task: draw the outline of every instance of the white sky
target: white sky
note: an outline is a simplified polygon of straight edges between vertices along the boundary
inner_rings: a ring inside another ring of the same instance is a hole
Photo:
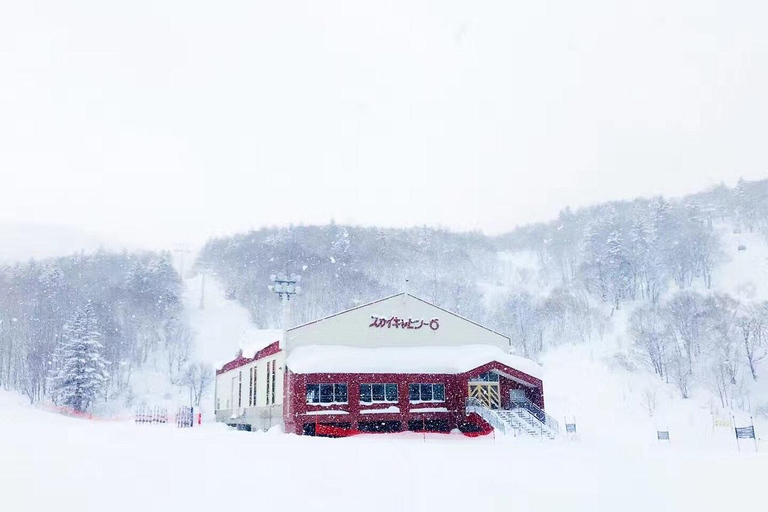
[[[134,0],[130,2],[33,0],[0,2],[0,221],[66,224],[154,247],[265,225],[335,221],[399,226],[427,224],[497,232],[554,216],[563,207],[652,194],[682,195],[719,183],[768,177],[765,144],[768,120],[768,3],[744,0],[533,1],[246,1]]]

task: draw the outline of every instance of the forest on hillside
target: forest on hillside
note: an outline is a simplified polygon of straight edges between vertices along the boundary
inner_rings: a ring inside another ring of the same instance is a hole
[[[211,240],[201,249],[192,272],[201,272],[221,280],[228,298],[245,306],[258,328],[279,326],[279,302],[268,289],[270,274],[283,272],[303,274],[303,294],[293,305],[293,324],[302,323],[404,290],[510,335],[518,352],[537,361],[545,351],[558,345],[599,342],[617,328],[633,342],[633,353],[620,355],[626,368],[643,368],[676,387],[683,398],[702,389],[710,390],[723,406],[742,404],[752,384],[762,377],[761,365],[768,353],[768,305],[757,297],[733,297],[712,286],[726,259],[721,229],[757,233],[768,242],[768,181],[742,182],[732,189],[723,186],[677,200],[656,198],[607,203],[576,211],[564,210],[557,219],[493,237],[477,232],[462,233],[424,227],[401,229],[336,225],[268,228]],[[73,385],[89,390],[94,398],[75,403],[93,403],[120,398],[132,402],[132,377],[150,362],[156,369],[159,360],[171,384],[199,389],[211,369],[193,359],[194,338],[182,305],[182,282],[168,253],[99,252],[0,266],[0,387],[20,390],[32,400],[66,400]],[[82,384],[65,379],[63,368],[76,368],[82,358],[94,361],[86,373],[103,376]],[[517,268],[513,262],[522,255],[530,262],[526,268]]]
[[[407,289],[414,294],[509,334],[521,354],[537,359],[548,347],[602,338],[615,313],[629,306],[633,312],[625,333],[634,340],[636,352],[627,365],[643,365],[677,387],[682,397],[689,397],[693,386],[700,385],[712,391],[725,407],[743,398],[750,382],[759,379],[758,363],[765,357],[768,341],[768,304],[741,301],[712,289],[712,278],[726,259],[716,225],[727,224],[734,229],[760,233],[768,240],[768,180],[755,182],[740,181],[734,189],[723,186],[677,200],[654,198],[612,202],[574,211],[565,208],[555,221],[523,227],[498,237],[421,227],[398,229],[329,225],[262,229],[209,241],[199,254],[196,269],[216,275],[226,286],[228,297],[246,306],[257,326],[273,327],[279,324],[278,300],[270,296],[268,275],[281,271],[303,274],[304,295],[294,305],[294,325]],[[525,289],[505,285],[503,254],[534,253],[537,264],[536,287]]]
[[[0,387],[22,391],[32,401],[61,398],[60,405],[88,405],[120,397],[130,402],[132,377],[150,358],[162,354],[171,383],[181,383],[190,370],[192,360],[193,336],[186,323],[181,300],[181,282],[168,253],[119,253],[97,252],[7,266],[0,269]],[[80,396],[66,398],[66,392],[75,386]],[[73,382],[78,375],[92,376],[81,382]],[[62,375],[62,368],[71,368],[70,375]]]

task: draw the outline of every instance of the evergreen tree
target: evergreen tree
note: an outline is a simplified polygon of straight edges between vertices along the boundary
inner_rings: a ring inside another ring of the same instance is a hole
[[[90,300],[85,306],[77,311],[69,322],[65,324],[61,341],[56,354],[57,368],[52,379],[52,392],[55,402],[60,405],[66,405],[80,412],[86,411],[103,391],[108,377],[107,370],[107,361],[103,358],[97,319]]]

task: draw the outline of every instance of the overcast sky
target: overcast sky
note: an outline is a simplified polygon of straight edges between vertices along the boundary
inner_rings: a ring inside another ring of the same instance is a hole
[[[157,247],[260,226],[329,221],[399,226],[424,224],[497,232],[555,216],[561,208],[641,195],[681,195],[723,182],[768,177],[765,135],[768,131],[768,3],[748,0],[536,1],[248,1],[131,0],[2,1],[0,16],[0,221],[67,224],[128,241]]]

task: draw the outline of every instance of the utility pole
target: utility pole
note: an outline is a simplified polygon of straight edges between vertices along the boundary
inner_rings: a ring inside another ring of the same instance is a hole
[[[281,328],[284,332],[289,328],[291,320],[290,304],[291,298],[301,292],[301,288],[298,284],[301,280],[301,275],[292,274],[288,276],[283,272],[271,275],[270,280],[274,283],[268,287],[270,291],[277,294],[281,301],[282,305],[282,315]]]
[[[191,253],[186,244],[176,244],[176,247],[173,252],[177,253],[179,256],[179,273],[183,283],[185,278],[184,273],[184,255]]]
[[[205,282],[207,271],[204,270],[200,273],[202,274],[201,283],[200,309],[204,311],[205,302],[204,304],[205,286]]]
[[[201,282],[200,301],[199,306],[201,310],[205,310],[205,288],[206,276],[209,274],[216,275],[211,269],[211,265],[205,262],[198,264],[198,271],[201,275]]]

